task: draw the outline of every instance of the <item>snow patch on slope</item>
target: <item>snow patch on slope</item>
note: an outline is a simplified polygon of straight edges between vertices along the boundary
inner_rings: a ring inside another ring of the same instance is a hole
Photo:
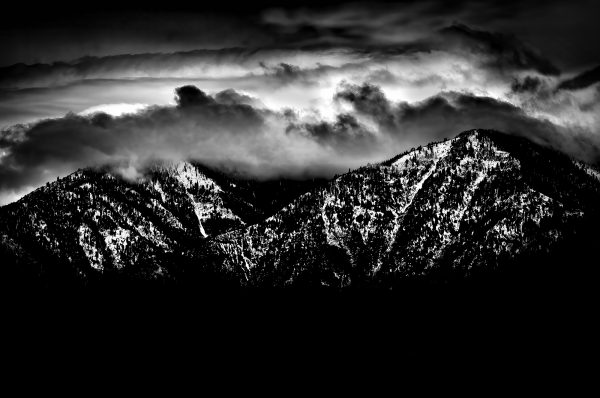
[[[595,178],[598,180],[600,180],[600,171],[597,170],[588,165],[584,165],[584,169],[586,172],[586,173]]]
[[[202,222],[206,218],[206,214],[207,213],[203,212],[204,204],[202,203],[196,202],[193,196],[194,195],[192,195],[188,193],[188,198],[192,201],[194,208],[195,215],[198,220],[199,231],[202,236],[202,237],[206,238],[208,235],[205,231]]]
[[[187,189],[193,188],[197,185],[202,186],[206,189],[209,189],[216,193],[222,192],[222,188],[211,179],[207,177],[193,165],[187,162],[179,162],[172,166],[171,170],[174,171],[173,176],[177,181]]]
[[[114,264],[117,268],[121,268],[125,265],[122,260],[121,256],[124,250],[127,248],[131,234],[131,232],[120,227],[115,228],[117,229],[111,230],[106,230],[100,231],[103,237],[107,248],[110,252],[114,260]]]
[[[102,254],[96,247],[94,243],[94,238],[91,229],[86,224],[82,224],[78,229],[78,235],[79,245],[83,248],[84,253],[88,260],[91,267],[97,270],[102,271],[104,268],[103,264],[104,262],[104,258]]]

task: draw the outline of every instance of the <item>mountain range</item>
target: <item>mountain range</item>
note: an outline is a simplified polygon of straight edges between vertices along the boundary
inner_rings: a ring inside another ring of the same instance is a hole
[[[48,286],[169,285],[198,288],[231,287],[322,287],[326,288],[381,287],[392,290],[411,284],[460,283],[473,280],[544,279],[549,275],[567,278],[585,275],[595,267],[600,215],[600,172],[593,167],[519,137],[488,130],[470,130],[451,139],[416,148],[377,164],[371,164],[330,179],[257,181],[215,170],[194,162],[156,162],[139,177],[126,179],[110,167],[82,169],[40,188],[16,202],[0,208],[0,253],[5,283]]]

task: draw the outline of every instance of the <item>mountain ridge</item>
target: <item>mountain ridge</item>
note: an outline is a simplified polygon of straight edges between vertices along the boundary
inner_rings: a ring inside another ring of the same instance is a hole
[[[432,232],[421,230],[406,243],[401,243],[396,234],[407,235],[406,231],[426,225],[440,233],[427,243],[433,246],[442,241],[443,251],[452,251],[445,246],[457,230],[466,210],[466,206],[452,214],[449,204],[440,209],[438,203],[430,203],[428,208],[438,205],[430,219],[423,219],[425,202],[432,198],[438,201],[444,196],[434,192],[420,193],[423,185],[441,177],[436,169],[451,151],[471,150],[481,142],[472,138],[480,136],[483,143],[489,142],[491,132],[474,130],[450,140],[434,143],[400,155],[377,165],[360,168],[330,182],[328,192],[321,192],[320,196],[313,198],[308,194],[298,199],[314,203],[296,203],[285,209],[280,220],[269,219],[255,226],[250,226],[245,234],[237,230],[215,239],[232,238],[234,243],[221,242],[217,244],[225,253],[221,261],[234,263],[237,258],[240,278],[250,283],[248,273],[255,269],[261,272],[280,263],[286,264],[285,256],[293,258],[293,262],[307,262],[299,272],[297,264],[289,270],[289,278],[274,282],[285,285],[297,283],[293,279],[311,267],[318,273],[330,266],[327,277],[320,274],[321,283],[342,287],[352,284],[350,274],[340,275],[339,269],[353,269],[361,255],[369,259],[362,262],[377,264],[368,272],[357,277],[369,279],[368,285],[373,283],[374,274],[380,271],[383,263],[387,263],[389,274],[400,272],[407,279],[423,273],[415,269],[407,271],[403,260],[398,263],[374,254],[373,245],[376,252],[395,253],[400,259],[421,251],[418,268],[425,269],[435,267],[430,261],[432,256],[444,257],[441,252],[423,252],[423,244],[410,240],[421,239],[422,234]],[[505,151],[496,148],[497,160],[489,152],[483,161],[462,168],[473,187],[451,187],[456,198],[466,202],[472,200],[472,191],[486,179],[485,170],[508,157],[502,173],[512,173],[516,178],[520,164]],[[549,214],[562,208],[562,202],[548,204],[549,197],[525,185],[518,199],[529,201],[528,207],[517,209],[522,213],[532,210],[530,216],[538,223]],[[510,137],[505,142],[501,140],[502,149],[515,150],[524,145],[529,149],[537,148],[547,155],[551,153],[572,165],[571,160],[556,153]],[[356,187],[366,182],[371,191],[383,186],[380,198],[364,197],[365,191],[357,191]],[[298,252],[289,249],[285,254],[272,255],[271,251],[296,245],[304,248]],[[479,255],[477,263],[492,262],[495,253],[490,252],[483,256]],[[336,259],[323,257],[309,258],[308,254],[327,253],[328,249]],[[517,221],[513,220],[514,226],[498,225],[499,231],[512,230],[514,236]],[[590,209],[598,198],[598,189],[596,185],[593,199],[585,205]],[[296,222],[298,216],[304,224],[297,230],[287,226]],[[565,210],[562,215],[568,218],[580,215],[577,211]],[[311,237],[303,236],[311,223],[316,224]],[[453,153],[451,159],[465,160],[457,153]],[[306,215],[293,207],[310,209]],[[366,227],[362,225],[365,213],[369,220]],[[362,254],[352,248],[364,245]],[[574,199],[566,195],[558,195],[565,201]],[[272,230],[284,230],[291,238]],[[376,179],[376,183],[368,185],[368,178]],[[440,218],[447,217],[449,222],[439,223]],[[346,214],[345,220],[338,220],[340,214]],[[421,208],[411,210],[414,202]],[[548,189],[537,183],[536,188]],[[373,235],[372,228],[381,230]],[[402,170],[408,170],[408,175],[402,175]],[[341,258],[344,265],[335,264]],[[456,142],[467,143],[456,147]],[[378,208],[381,204],[387,205],[384,209]],[[409,225],[400,225],[407,219]],[[257,279],[268,278],[258,274]],[[268,242],[255,242],[263,238]],[[358,182],[352,180],[359,174]],[[522,233],[522,223],[517,226]],[[476,177],[471,170],[478,170]],[[410,188],[403,190],[404,184]],[[310,211],[320,208],[320,212]],[[476,168],[483,165],[482,171]],[[266,285],[274,283],[271,279]],[[579,178],[586,178],[580,173]]]
[[[589,166],[520,138],[484,130],[472,130],[447,140],[419,147],[377,164],[362,167],[325,182],[289,185],[279,191],[267,183],[262,191],[250,182],[241,182],[185,161],[151,169],[145,181],[127,182],[110,174],[89,170],[79,171],[0,209],[4,221],[0,227],[3,252],[16,257],[16,269],[24,263],[38,275],[72,267],[69,279],[101,280],[110,275],[138,280],[171,280],[192,285],[208,275],[234,286],[325,286],[339,288],[358,286],[382,286],[390,288],[404,281],[429,279],[443,281],[468,278],[536,254],[546,255],[551,248],[569,239],[586,217],[596,217],[600,194],[600,174]],[[56,220],[47,225],[48,210],[36,206],[44,195],[73,202],[67,207],[58,207]],[[269,195],[282,198],[264,205]],[[42,251],[41,260],[28,256]],[[54,280],[66,277],[60,271]],[[61,266],[43,266],[57,262]]]

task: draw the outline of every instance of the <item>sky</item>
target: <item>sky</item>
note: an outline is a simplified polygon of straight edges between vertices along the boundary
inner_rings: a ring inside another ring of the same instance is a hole
[[[145,167],[157,160],[194,160],[256,178],[329,176],[372,162],[378,162],[416,146],[451,137],[471,128],[487,128],[525,137],[589,163],[600,162],[600,46],[599,3],[595,1],[454,1],[346,2],[260,1],[244,6],[225,1],[215,5],[151,5],[141,2],[108,0],[99,5],[22,5],[0,27],[0,205],[11,202],[40,186],[83,167],[110,165],[127,179],[141,176]]]

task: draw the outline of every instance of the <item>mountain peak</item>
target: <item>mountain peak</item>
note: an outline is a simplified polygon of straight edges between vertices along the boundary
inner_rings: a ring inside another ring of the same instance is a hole
[[[476,129],[465,132],[452,139],[413,149],[374,167],[364,167],[338,177],[321,190],[306,194],[263,222],[227,234],[211,242],[221,265],[249,284],[301,285],[316,278],[320,284],[339,287],[362,284],[385,283],[414,278],[449,278],[453,275],[466,276],[503,266],[507,263],[557,245],[569,236],[573,224],[579,223],[585,214],[594,214],[595,202],[600,201],[600,184],[568,158],[519,138],[493,131]]]
[[[456,138],[463,137],[471,137],[474,139],[478,139],[483,140],[492,136],[502,135],[506,135],[506,134],[495,130],[481,129],[470,129],[472,130],[467,130],[462,132],[456,136]]]
[[[493,137],[505,136],[504,134],[493,130],[474,129],[463,132],[451,139],[447,139],[409,150],[390,159],[381,163],[382,165],[387,166],[404,167],[418,161],[425,160],[432,160],[437,161],[446,156],[453,150],[455,151],[466,149],[468,154],[475,154],[472,152],[486,148],[491,151],[497,152],[498,148],[493,144]]]

